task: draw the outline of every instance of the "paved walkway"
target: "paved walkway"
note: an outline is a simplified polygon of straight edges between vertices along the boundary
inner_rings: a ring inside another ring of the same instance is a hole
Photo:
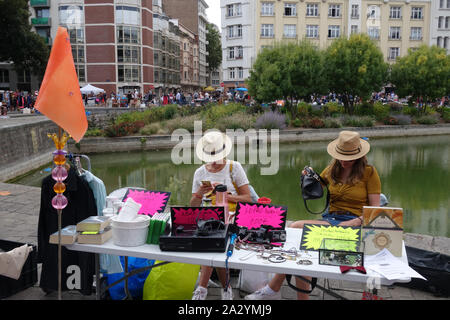
[[[40,206],[40,188],[12,184],[0,183],[0,239],[32,244],[37,245],[37,229]],[[450,300],[450,298],[442,298],[436,297],[432,294],[420,291],[393,285],[395,286],[382,286],[378,293],[383,299],[390,300]],[[328,286],[347,291],[339,291],[345,298],[356,300],[361,300],[362,292],[365,288],[365,284],[357,284],[352,282],[342,281],[331,281],[327,284],[324,279],[319,279],[319,284],[323,286]],[[10,297],[6,300],[54,300],[58,298],[55,292],[47,296],[39,287],[38,283],[32,287]],[[420,236],[412,236],[410,241],[420,241],[422,246],[427,241],[434,244],[441,243],[440,248],[448,248],[449,241],[444,242],[443,238],[439,237],[440,241],[428,241],[434,237]],[[77,292],[63,292],[63,300],[95,300],[95,295],[87,296],[83,296]],[[335,298],[323,293],[319,289],[315,289],[310,297],[313,300],[334,300]],[[294,300],[297,294],[287,286],[283,286],[282,291],[282,300]],[[211,282],[208,299],[215,300],[220,299],[220,289]],[[238,288],[238,278],[233,276],[231,284],[233,288]],[[234,295],[236,301],[241,299],[239,289],[234,289]],[[6,196],[4,192],[11,193]]]

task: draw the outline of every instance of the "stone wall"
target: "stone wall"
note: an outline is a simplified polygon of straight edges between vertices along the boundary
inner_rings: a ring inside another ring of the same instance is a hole
[[[53,141],[47,137],[47,133],[57,133],[58,127],[51,121],[43,117],[42,120],[29,123],[19,123],[18,124],[0,128],[0,139],[1,143],[0,162],[0,181],[5,181],[26,173],[31,170],[36,169],[52,161],[52,153],[55,149]]]

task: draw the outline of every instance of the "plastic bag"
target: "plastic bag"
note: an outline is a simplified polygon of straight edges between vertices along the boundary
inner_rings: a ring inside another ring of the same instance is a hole
[[[143,295],[143,290],[144,284],[149,274],[152,269],[149,269],[128,278],[128,289],[133,299],[141,300]],[[128,273],[135,269],[153,265],[156,260],[151,260],[143,258],[128,257]],[[124,286],[125,282],[124,280],[109,289],[109,293],[112,300],[122,300],[125,296],[125,291]],[[106,276],[108,285],[109,285],[120,279],[124,277],[124,273],[116,273],[112,274],[107,274]],[[120,261],[123,267],[125,265],[124,256],[120,256]]]
[[[239,275],[239,279],[240,289],[241,290],[248,293],[252,293],[264,287],[273,277],[275,273],[271,273],[242,269]]]
[[[170,263],[165,265],[154,268],[146,280],[144,285],[143,296],[143,300],[190,300],[192,296],[199,273],[200,269],[200,265],[195,265],[180,263]],[[162,262],[158,260],[155,264]]]

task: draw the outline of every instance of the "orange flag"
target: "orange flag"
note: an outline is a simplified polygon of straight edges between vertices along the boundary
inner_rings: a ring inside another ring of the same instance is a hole
[[[69,36],[67,30],[62,27],[58,27],[57,33],[44,76],[35,105],[35,108],[45,115],[54,122],[70,134],[77,143],[83,138],[88,126],[85,110],[81,94],[77,75],[74,64]]]

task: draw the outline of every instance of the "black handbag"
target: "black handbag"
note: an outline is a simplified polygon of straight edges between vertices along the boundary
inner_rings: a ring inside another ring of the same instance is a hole
[[[307,211],[313,214],[321,214],[327,209],[329,204],[330,196],[327,184],[320,176],[320,175],[313,171],[309,166],[305,166],[304,171],[306,171],[306,174],[301,174],[301,187],[303,200]],[[322,198],[324,193],[323,185],[326,187],[327,191],[326,205],[324,209],[320,212],[314,212],[309,209],[307,205],[307,200],[311,200],[318,199]]]

